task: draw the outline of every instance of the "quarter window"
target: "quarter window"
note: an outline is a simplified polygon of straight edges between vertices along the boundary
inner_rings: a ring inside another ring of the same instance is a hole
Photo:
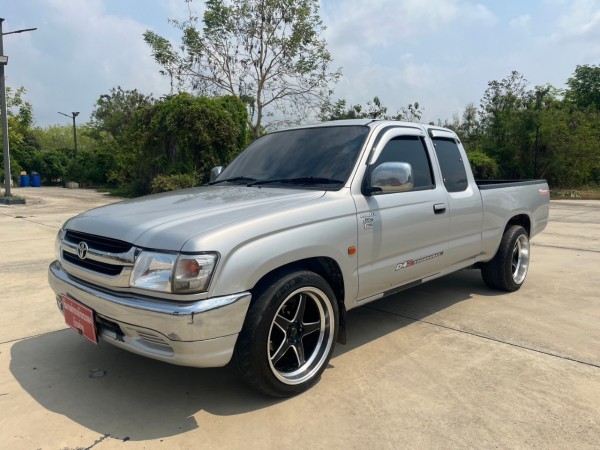
[[[467,176],[465,166],[459,149],[455,141],[451,139],[435,138],[433,140],[437,157],[441,170],[444,184],[448,192],[461,192],[466,190],[468,186]]]

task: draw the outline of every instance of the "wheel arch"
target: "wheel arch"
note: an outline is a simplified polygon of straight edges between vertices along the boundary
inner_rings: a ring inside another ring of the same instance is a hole
[[[275,280],[279,278],[283,275],[294,271],[305,270],[311,271],[322,277],[331,287],[335,295],[339,313],[339,327],[337,337],[337,342],[341,344],[346,344],[346,326],[345,291],[343,274],[339,265],[333,258],[323,256],[319,257],[312,257],[291,262],[272,270],[261,277],[251,290],[253,302],[258,297],[258,293],[265,289]]]
[[[505,227],[504,232],[511,226],[516,225],[522,226],[526,231],[529,237],[531,234],[531,220],[528,214],[519,214],[510,218]]]

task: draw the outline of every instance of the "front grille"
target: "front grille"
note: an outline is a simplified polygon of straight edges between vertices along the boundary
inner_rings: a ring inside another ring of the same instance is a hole
[[[89,248],[101,251],[115,254],[128,252],[131,248],[132,244],[122,241],[110,238],[103,237],[75,231],[67,230],[64,240],[76,245],[83,241],[86,242]]]
[[[123,266],[119,265],[106,264],[102,262],[89,259],[82,259],[63,250],[62,256],[65,261],[71,264],[96,272],[111,276],[115,276],[120,274],[123,270]]]

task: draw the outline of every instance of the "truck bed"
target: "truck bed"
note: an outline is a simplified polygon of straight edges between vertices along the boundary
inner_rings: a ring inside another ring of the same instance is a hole
[[[525,179],[521,180],[476,180],[476,183],[480,190],[496,189],[501,188],[517,186],[533,185],[538,184],[547,184],[546,180],[542,179]]]

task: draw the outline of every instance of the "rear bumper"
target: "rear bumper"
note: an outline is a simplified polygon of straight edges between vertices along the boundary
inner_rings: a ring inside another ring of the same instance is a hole
[[[179,303],[134,295],[122,294],[100,289],[83,283],[69,275],[58,261],[54,261],[49,267],[48,277],[50,285],[56,294],[58,306],[62,313],[60,294],[67,295],[90,308],[95,312],[98,335],[105,341],[128,351],[173,364],[198,367],[216,367],[226,365],[231,358],[237,337],[242,327],[250,303],[251,293],[247,292],[221,297],[210,298],[189,303]]]

